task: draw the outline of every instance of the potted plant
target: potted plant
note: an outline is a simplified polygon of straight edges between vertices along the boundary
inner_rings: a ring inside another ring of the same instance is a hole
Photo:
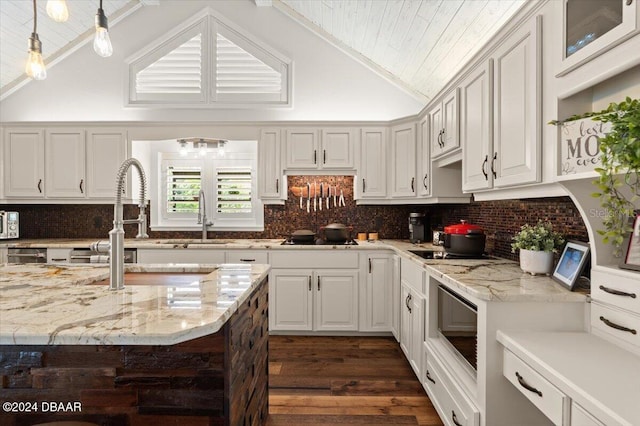
[[[551,223],[539,220],[536,225],[532,226],[528,224],[523,225],[520,231],[513,237],[512,252],[520,249],[520,266],[523,271],[533,275],[540,274],[550,274],[553,267],[554,253],[564,244],[565,240],[559,233],[554,231]]]
[[[600,198],[600,204],[605,210],[607,214],[603,215],[603,229],[596,230],[603,238],[604,243],[611,243],[614,248],[614,255],[621,256],[621,248],[624,238],[631,230],[630,218],[634,216],[640,196],[640,100],[627,97],[622,103],[611,103],[605,110],[573,116],[563,121],[551,121],[550,124],[559,125],[563,123],[589,117],[593,120],[611,124],[611,131],[599,139],[599,148],[601,165],[594,170],[600,176],[593,182],[597,189],[591,196]]]

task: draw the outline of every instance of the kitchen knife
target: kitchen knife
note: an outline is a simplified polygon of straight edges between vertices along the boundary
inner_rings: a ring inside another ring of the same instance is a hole
[[[300,198],[299,202],[300,208],[301,209],[305,208],[303,206],[303,189],[302,187],[298,188],[300,189]]]
[[[330,207],[331,188],[331,187],[329,184],[328,189],[326,201],[326,208],[329,209]]]
[[[334,207],[337,207],[337,186],[334,186],[333,191],[333,199]]]
[[[314,212],[317,211],[317,196],[316,183],[314,180],[313,187],[314,196],[313,201],[313,208]]]
[[[323,207],[324,185],[321,181],[320,187],[320,191],[319,206],[319,210],[322,211],[323,209]]]
[[[307,213],[310,213],[310,203],[311,193],[310,184],[311,183],[307,182],[307,188],[308,192],[307,203],[306,207]]]

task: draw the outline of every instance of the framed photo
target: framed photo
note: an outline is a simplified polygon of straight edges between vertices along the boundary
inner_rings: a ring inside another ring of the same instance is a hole
[[[636,270],[640,271],[640,215],[637,215],[633,224],[633,229],[629,236],[622,262],[620,268]]]
[[[585,243],[574,241],[568,241],[565,246],[559,260],[553,273],[552,278],[570,290],[573,290],[578,279],[581,275],[584,267],[589,257],[589,245]]]

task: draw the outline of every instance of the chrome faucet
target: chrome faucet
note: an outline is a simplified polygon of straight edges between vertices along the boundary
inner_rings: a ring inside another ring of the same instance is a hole
[[[110,283],[108,288],[112,290],[124,289],[124,224],[138,224],[138,233],[135,237],[139,239],[149,237],[147,233],[146,198],[146,177],[141,164],[136,158],[129,158],[122,163],[118,171],[116,179],[116,195],[114,207],[114,213],[113,228],[109,233],[109,245],[102,244],[99,242],[91,245],[92,250],[99,251],[109,250]],[[127,172],[132,165],[139,171],[141,188],[140,190],[139,213],[138,218],[125,220],[123,218],[123,209],[122,196]]]
[[[202,225],[202,240],[207,240],[207,227],[213,225],[213,223],[207,220],[206,211],[206,201],[204,189],[200,189],[198,198],[199,200],[198,215],[198,219],[197,223]]]

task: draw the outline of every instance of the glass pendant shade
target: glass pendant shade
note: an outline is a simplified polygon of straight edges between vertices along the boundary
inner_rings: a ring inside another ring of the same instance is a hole
[[[48,16],[57,22],[63,22],[67,21],[69,17],[69,13],[67,5],[66,0],[48,0],[46,7],[46,9]]]
[[[32,33],[32,35],[29,39],[29,54],[25,70],[26,74],[30,77],[36,80],[44,80],[47,75],[41,52],[41,44],[39,39],[37,33]]]
[[[93,46],[96,53],[103,57],[107,57],[111,56],[113,52],[113,48],[110,39],[108,31],[108,22],[106,17],[102,8],[99,8],[95,20],[96,32],[95,34]]]

